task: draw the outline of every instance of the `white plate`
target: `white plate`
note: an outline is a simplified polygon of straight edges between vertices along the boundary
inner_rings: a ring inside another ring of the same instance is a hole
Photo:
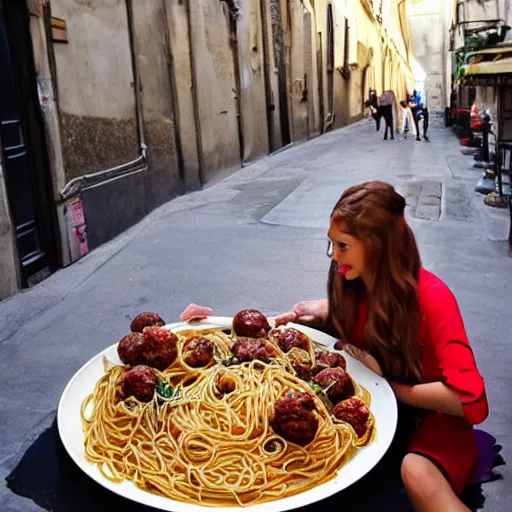
[[[371,409],[375,417],[377,429],[376,437],[370,445],[358,451],[354,457],[340,469],[336,477],[330,481],[300,494],[263,504],[243,507],[252,512],[275,512],[289,510],[319,501],[350,486],[362,477],[377,464],[389,447],[395,432],[397,420],[397,407],[395,397],[388,383],[349,355],[344,353],[348,371],[357,383],[365,387],[372,395]],[[59,433],[65,448],[78,466],[89,476],[106,488],[128,499],[166,511],[181,512],[211,511],[212,507],[203,506],[173,500],[141,490],[128,480],[118,484],[109,481],[103,477],[97,467],[86,460],[84,454],[84,439],[80,415],[80,406],[85,397],[93,392],[95,385],[104,373],[102,358],[104,354],[112,363],[122,364],[117,355],[117,342],[94,357],[81,368],[68,383],[61,397],[57,417]],[[184,322],[169,324],[165,327],[177,331],[193,328],[204,329],[215,327],[230,328],[232,317],[209,317],[208,320],[193,326]],[[332,349],[336,339],[317,330],[296,324],[287,324],[304,332],[316,341]],[[217,510],[228,512],[241,507],[213,507]]]

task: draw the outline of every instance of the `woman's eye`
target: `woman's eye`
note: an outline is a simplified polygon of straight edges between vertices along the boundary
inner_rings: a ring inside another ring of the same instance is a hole
[[[337,242],[338,247],[342,250],[344,250],[348,248],[348,245],[346,243],[342,242]]]

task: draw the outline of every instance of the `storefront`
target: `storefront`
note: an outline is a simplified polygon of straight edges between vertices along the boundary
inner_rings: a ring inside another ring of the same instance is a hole
[[[492,96],[496,98],[493,130],[495,134],[496,176],[496,188],[492,198],[492,206],[507,207],[510,196],[510,178],[512,167],[512,46],[504,47],[488,48],[470,53],[467,57],[467,63],[460,68],[459,77],[459,84],[468,87],[474,87],[477,92],[477,97]]]

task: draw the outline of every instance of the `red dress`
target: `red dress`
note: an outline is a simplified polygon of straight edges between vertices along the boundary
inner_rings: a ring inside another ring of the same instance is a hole
[[[447,286],[436,276],[422,268],[420,272],[418,287],[422,317],[420,327],[420,340],[422,347],[423,383],[442,381],[459,394],[466,418],[457,417],[435,412],[428,415],[413,434],[410,441],[409,452],[422,454],[434,462],[444,473],[458,494],[462,492],[471,479],[478,457],[476,440],[472,425],[480,423],[488,416],[488,406],[484,382],[477,368],[473,353],[469,344],[460,312],[455,298]],[[368,311],[367,301],[360,303],[358,316],[353,333],[353,343],[361,348],[370,348],[364,346],[364,328]]]

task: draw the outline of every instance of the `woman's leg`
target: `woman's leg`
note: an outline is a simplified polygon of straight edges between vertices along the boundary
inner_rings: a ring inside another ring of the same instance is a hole
[[[412,108],[412,114],[415,125],[416,131],[416,140],[419,141],[421,140],[420,135],[419,125],[418,118],[418,114],[420,110],[418,108],[414,108],[413,110]]]
[[[426,107],[424,110],[423,133],[424,139],[428,141],[429,139],[427,134],[429,123],[429,117],[428,110]]]
[[[390,129],[392,130],[390,123],[389,115],[390,107],[391,106],[385,106],[383,111],[383,115],[385,122],[385,129],[384,140],[387,140],[388,136],[388,130]],[[393,136],[393,134],[391,130],[391,136]]]
[[[433,462],[421,455],[413,453],[409,453],[404,457],[401,468],[402,479],[408,496],[415,512],[440,512],[444,511],[457,512],[470,512],[470,509],[463,504],[443,474]]]
[[[380,127],[380,117],[378,111],[374,111],[376,112],[372,113],[372,116],[375,121],[376,125],[376,131],[379,131]]]

